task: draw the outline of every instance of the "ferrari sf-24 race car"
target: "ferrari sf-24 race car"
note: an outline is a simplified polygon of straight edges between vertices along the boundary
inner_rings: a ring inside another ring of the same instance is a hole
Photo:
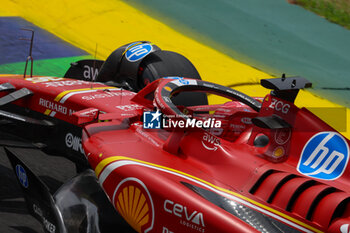
[[[300,89],[311,87],[311,83],[300,77],[281,78],[261,80],[261,85],[272,91],[263,98],[253,98],[231,88],[201,80],[194,66],[180,54],[162,50],[148,42],[142,41],[125,45],[111,54],[106,61],[86,60],[73,63],[64,78],[26,75],[0,75],[0,102],[1,130],[14,138],[2,142],[23,191],[30,213],[43,224],[45,232],[149,232],[174,233],[197,232],[329,232],[345,233],[350,231],[350,197],[349,188],[350,172],[347,168],[349,157],[349,141],[339,133],[305,108],[299,108],[293,104]],[[50,193],[46,185],[18,157],[12,147],[24,145],[39,148],[48,154],[64,156],[76,163],[78,175],[64,184],[54,193]],[[225,104],[208,105],[207,94],[219,95],[228,99]]]

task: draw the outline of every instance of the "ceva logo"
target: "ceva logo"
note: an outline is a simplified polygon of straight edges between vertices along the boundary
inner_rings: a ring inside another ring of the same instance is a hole
[[[130,45],[126,48],[125,58],[126,57],[128,61],[133,62],[135,62],[143,58],[147,55],[152,51],[152,45],[148,43],[144,43],[140,44],[136,43],[134,43]]]
[[[182,205],[178,203],[174,203],[173,201],[169,200],[165,200],[163,207],[165,211],[178,217],[186,221],[199,225],[196,227],[194,226],[192,227],[188,224],[182,224],[193,229],[196,229],[200,231],[200,232],[204,232],[204,229],[198,227],[198,226],[202,227],[205,227],[203,215],[204,214],[195,210],[194,211],[190,211],[187,207]]]
[[[304,147],[298,163],[297,170],[301,173],[307,176],[320,179],[327,180],[333,180],[339,178],[344,172],[348,162],[349,158],[349,150],[348,145],[344,138],[339,134],[335,132],[322,132],[315,135],[311,138],[309,140]]]

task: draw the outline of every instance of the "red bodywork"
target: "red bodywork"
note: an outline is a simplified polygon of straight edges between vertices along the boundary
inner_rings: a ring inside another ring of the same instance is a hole
[[[82,141],[86,156],[101,185],[116,209],[133,228],[139,232],[259,232],[245,220],[240,219],[188,187],[195,187],[206,190],[225,199],[229,203],[243,207],[278,221],[291,228],[304,232],[348,232],[350,228],[349,191],[350,172],[348,168],[337,178],[332,180],[316,179],[298,172],[297,167],[304,148],[316,133],[336,131],[306,109],[299,109],[292,103],[267,95],[263,100],[262,107],[259,113],[236,101],[210,107],[202,106],[203,110],[214,110],[214,117],[222,119],[222,129],[219,134],[209,130],[199,129],[144,129],[141,119],[144,110],[152,110],[156,101],[144,97],[153,92],[156,99],[165,84],[173,81],[171,79],[157,80],[137,94],[132,92],[107,86],[103,84],[70,79],[43,77],[1,76],[0,83],[9,82],[18,89],[25,87],[35,93],[31,97],[15,102],[16,104],[79,126],[83,128],[83,137]],[[266,116],[276,114],[290,124],[293,128],[285,130],[272,130],[258,127],[251,123],[251,118],[258,116]],[[262,133],[271,138],[265,147],[254,146],[254,139]],[[282,107],[288,105],[288,111],[282,111]],[[345,138],[346,145],[350,142]]]

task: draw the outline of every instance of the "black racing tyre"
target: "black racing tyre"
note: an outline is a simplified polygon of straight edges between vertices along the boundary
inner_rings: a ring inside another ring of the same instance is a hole
[[[189,78],[201,80],[201,78],[198,72],[192,63],[186,58],[180,54],[174,52],[161,50],[152,53],[147,56],[141,63],[139,68],[138,77],[138,84],[139,88],[142,88],[148,84],[158,79],[165,77],[169,77],[173,76]],[[191,106],[200,105],[207,105],[208,103],[207,97],[205,93],[195,92],[184,92],[172,98],[173,103],[177,105]]]

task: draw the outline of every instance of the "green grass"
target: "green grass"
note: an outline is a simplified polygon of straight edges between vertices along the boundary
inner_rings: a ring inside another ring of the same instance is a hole
[[[345,27],[345,28],[350,29],[350,0],[292,0],[293,1],[289,0],[290,1],[305,8],[306,9],[326,18],[327,20]]]
[[[33,75],[63,77],[66,72],[70,66],[70,63],[83,59],[92,59],[91,55],[84,55],[86,56],[69,57],[49,59],[39,60],[34,60]],[[18,63],[2,64],[0,66],[0,74],[23,74],[25,65],[25,62],[16,62]],[[27,74],[28,76],[30,73],[30,63],[28,63]]]

